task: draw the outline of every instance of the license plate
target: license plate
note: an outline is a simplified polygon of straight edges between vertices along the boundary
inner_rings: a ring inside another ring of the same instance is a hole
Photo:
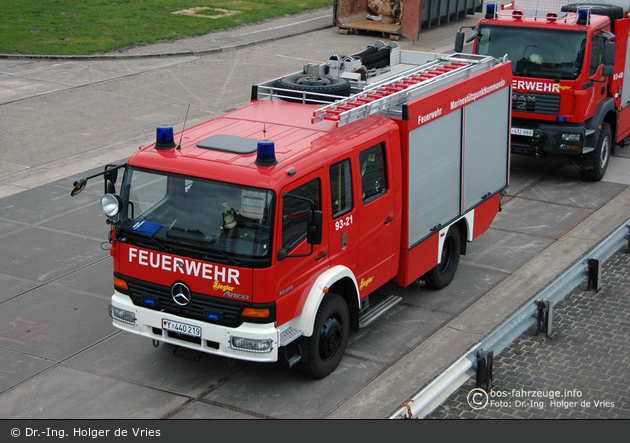
[[[534,135],[534,130],[530,129],[516,128],[512,127],[511,130],[511,134],[513,135],[517,135],[533,137]]]
[[[201,327],[186,324],[170,320],[162,319],[163,329],[175,332],[194,337],[201,337]]]

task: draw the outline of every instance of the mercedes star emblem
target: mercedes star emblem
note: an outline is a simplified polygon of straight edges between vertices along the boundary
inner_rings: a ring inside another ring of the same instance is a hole
[[[189,287],[185,284],[180,282],[178,282],[172,285],[171,294],[173,299],[175,303],[181,306],[185,306],[190,302],[191,298],[191,291]]]

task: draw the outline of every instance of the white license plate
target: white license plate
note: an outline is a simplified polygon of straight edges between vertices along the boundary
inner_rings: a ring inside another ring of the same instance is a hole
[[[513,135],[517,135],[533,137],[534,135],[534,130],[530,129],[516,128],[512,127],[511,130],[511,134]]]
[[[194,337],[201,337],[201,327],[186,324],[170,320],[162,319],[163,329],[175,332]]]

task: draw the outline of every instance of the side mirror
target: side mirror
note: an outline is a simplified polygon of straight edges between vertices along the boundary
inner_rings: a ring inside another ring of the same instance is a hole
[[[105,165],[105,171],[103,175],[104,179],[104,194],[112,193],[111,194],[116,192],[115,188],[115,184],[117,180],[118,172],[118,168],[114,165]]]
[[[602,67],[602,75],[605,77],[610,77],[614,75],[614,66],[610,65],[606,65]]]
[[[615,42],[611,41],[604,42],[603,58],[602,62],[606,65],[614,65],[615,63],[616,50],[616,46]]]
[[[456,34],[454,47],[454,51],[460,53],[458,52],[463,52],[463,48],[465,43],[469,43],[473,41],[477,37],[478,33],[477,27],[469,26],[462,26]],[[469,38],[465,40],[465,34],[463,29],[468,28],[474,30]]]
[[[308,221],[307,242],[312,245],[318,245],[322,243],[323,223],[323,215],[322,211],[311,209],[313,210],[309,210],[308,217]]]
[[[454,51],[460,54],[463,50],[465,34],[464,32],[460,30],[456,34],[455,38]]]
[[[86,179],[79,179],[73,183],[73,190],[72,190],[70,195],[73,197],[84,190],[87,184],[88,180]]]

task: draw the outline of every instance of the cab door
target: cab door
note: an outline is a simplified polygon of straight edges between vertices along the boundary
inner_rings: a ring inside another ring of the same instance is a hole
[[[308,212],[311,208],[311,200],[315,205],[315,209],[322,210],[322,185],[326,177],[323,168],[318,171],[307,175],[284,187],[279,195],[279,215],[281,219],[279,224],[278,237],[275,241],[277,254],[277,305],[278,325],[297,316],[301,308],[299,304],[305,291],[307,292],[314,281],[328,266],[328,232],[327,223],[323,223],[322,244],[310,245],[307,240]]]
[[[331,266],[342,265],[352,270],[356,276],[357,271],[358,245],[359,238],[358,233],[358,212],[355,195],[355,186],[353,182],[353,167],[354,159],[351,155],[333,162],[329,167],[330,202],[331,208],[329,226],[329,258]]]
[[[395,230],[399,220],[395,224],[394,191],[390,185],[392,172],[390,163],[388,159],[388,137],[384,138],[362,146],[356,149],[354,153],[354,168],[358,214],[358,234],[359,238],[357,276],[361,297],[365,296],[390,280],[394,277],[397,265],[395,258],[398,254],[399,244]]]

